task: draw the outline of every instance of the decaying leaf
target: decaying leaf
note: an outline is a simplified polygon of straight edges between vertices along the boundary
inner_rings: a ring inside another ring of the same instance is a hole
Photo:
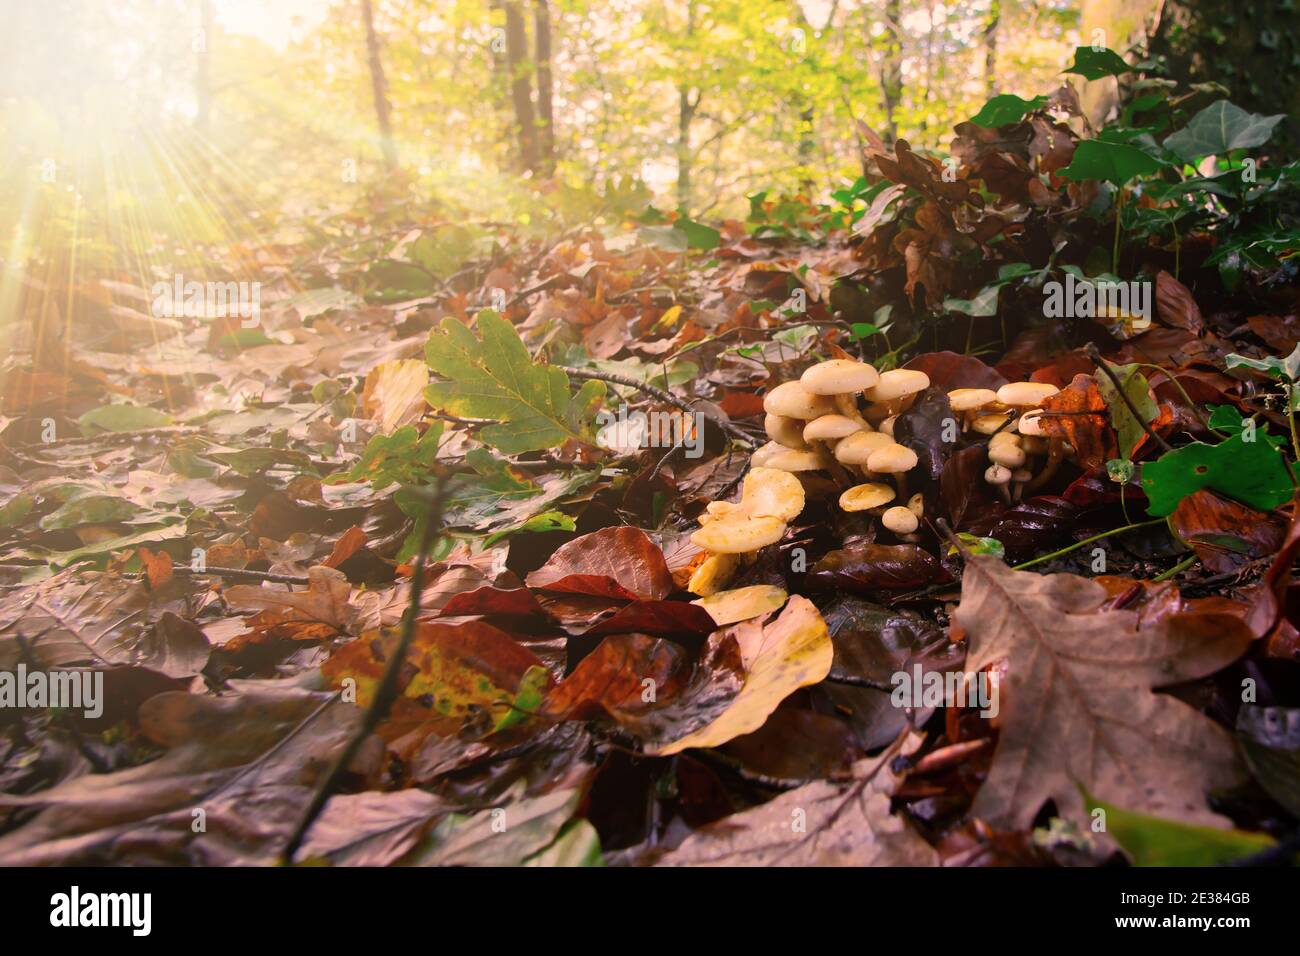
[[[854,765],[852,783],[816,782],[783,794],[766,803],[698,831],[658,862],[665,866],[938,866],[938,854],[899,816],[890,814],[890,796],[900,781],[888,765],[895,755],[892,746],[880,757],[867,758]],[[914,737],[904,749],[913,749],[920,741]]]
[[[820,682],[830,672],[833,650],[825,623],[814,605],[805,598],[794,596],[775,619],[765,624],[755,620],[745,621],[730,630],[740,648],[745,672],[745,683],[733,702],[710,724],[668,744],[652,748],[659,755],[669,755],[693,747],[714,747],[758,728],[782,700],[799,688]]]
[[[1054,800],[1060,816],[1081,820],[1083,801],[1078,788],[1134,810],[1185,821],[1223,825],[1223,820],[1207,808],[1206,793],[1240,779],[1241,767],[1228,733],[1180,701],[1152,689],[1200,677],[1224,667],[1243,653],[1252,638],[1245,627],[1228,627],[1222,617],[1202,621],[1194,614],[1176,614],[1142,628],[1135,612],[1098,609],[1108,596],[1101,584],[1069,574],[1041,575],[1012,571],[994,557],[974,556],[966,562],[961,601],[953,618],[969,635],[968,669],[976,672],[1005,658],[1008,672],[1001,690],[1000,739],[989,774],[971,812],[997,827],[1029,827],[1045,800]]]

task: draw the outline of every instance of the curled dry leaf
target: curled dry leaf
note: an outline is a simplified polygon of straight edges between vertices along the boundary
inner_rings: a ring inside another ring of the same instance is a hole
[[[614,527],[581,536],[560,547],[542,567],[526,576],[526,584],[533,588],[628,600],[660,600],[673,590],[672,575],[660,550],[642,530],[628,527]]]
[[[669,755],[693,747],[714,747],[759,728],[779,703],[796,690],[822,681],[830,671],[833,649],[825,623],[814,605],[805,598],[794,596],[775,619],[766,624],[751,619],[728,629],[739,647],[744,667],[744,684],[727,709],[708,725],[669,743],[649,749],[658,755]]]
[[[1221,615],[1174,614],[1141,628],[1135,611],[1099,609],[1109,596],[1103,585],[1069,574],[1042,575],[1013,571],[996,558],[975,555],[966,562],[961,601],[953,617],[970,641],[966,667],[975,672],[1004,659],[1008,665],[1001,689],[1000,737],[989,774],[971,811],[997,828],[1028,828],[1044,802],[1053,799],[1061,816],[1082,821],[1083,801],[1079,789],[1138,811],[1221,826],[1225,821],[1208,810],[1206,792],[1241,779],[1241,768],[1228,732],[1180,701],[1153,689],[1212,674],[1242,655],[1252,639],[1248,630]]]

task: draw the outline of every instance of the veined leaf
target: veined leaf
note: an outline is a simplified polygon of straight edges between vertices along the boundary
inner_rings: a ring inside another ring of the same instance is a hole
[[[511,323],[494,312],[479,312],[476,323],[481,338],[455,319],[444,319],[440,332],[432,333],[425,351],[429,366],[447,381],[434,383],[424,390],[430,405],[461,417],[497,419],[500,423],[484,427],[479,434],[484,441],[508,455],[550,448],[571,440],[594,444],[589,424],[606,390],[600,381],[588,381],[574,396],[567,375],[560,369],[534,362]]]
[[[1134,146],[1121,143],[1085,140],[1078,143],[1072,162],[1059,172],[1061,176],[1075,181],[1100,180],[1122,185],[1136,176],[1158,172],[1165,164]]]
[[[1150,502],[1148,511],[1155,515],[1170,515],[1182,499],[1202,488],[1210,488],[1260,511],[1269,511],[1289,501],[1294,489],[1285,464],[1275,447],[1268,441],[1245,441],[1243,435],[1238,434],[1217,445],[1196,442],[1166,453],[1158,460],[1143,464],[1140,483]]]
[[[1284,118],[1285,114],[1267,116],[1247,112],[1226,100],[1220,100],[1204,108],[1194,116],[1185,128],[1169,136],[1163,145],[1185,160],[1192,163],[1208,155],[1223,155],[1234,149],[1246,149],[1262,145],[1270,139],[1277,124]]]

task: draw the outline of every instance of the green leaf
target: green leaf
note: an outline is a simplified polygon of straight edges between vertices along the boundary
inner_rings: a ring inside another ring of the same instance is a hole
[[[1109,479],[1119,484],[1126,485],[1130,483],[1136,474],[1136,466],[1133,460],[1118,458],[1108,460],[1105,465]]]
[[[1060,175],[1075,181],[1100,180],[1122,185],[1136,176],[1157,172],[1166,165],[1136,147],[1125,144],[1095,140],[1083,140],[1078,144],[1071,164],[1060,171]]]
[[[393,484],[413,485],[427,483],[431,477],[443,428],[442,423],[436,423],[421,436],[415,425],[402,426],[389,435],[376,435],[370,439],[359,461],[349,471],[334,473],[323,480],[325,484],[368,481],[377,489]]]
[[[1268,511],[1278,507],[1290,500],[1294,489],[1283,458],[1269,442],[1246,442],[1239,434],[1215,446],[1197,442],[1169,452],[1156,461],[1145,463],[1141,471],[1141,484],[1149,500],[1149,513],[1161,516],[1171,514],[1183,498],[1203,488],[1210,488],[1260,511]]]
[[[1284,437],[1269,435],[1266,425],[1258,423],[1253,419],[1245,419],[1239,409],[1230,405],[1210,405],[1211,414],[1207,420],[1211,428],[1241,436],[1245,442],[1249,442],[1261,437],[1275,448],[1281,447],[1285,442]]]
[[[493,733],[499,732],[521,723],[538,713],[547,688],[552,679],[548,670],[543,665],[532,665],[526,669],[520,680],[517,692],[509,707],[497,718],[493,728]]]
[[[1285,114],[1267,116],[1247,112],[1226,100],[1220,100],[1204,108],[1194,116],[1185,128],[1169,136],[1163,145],[1190,164],[1208,155],[1223,155],[1235,149],[1246,149],[1262,145],[1270,139],[1277,124],[1284,118]]]
[[[1113,425],[1118,435],[1119,449],[1123,456],[1130,456],[1145,434],[1144,425],[1154,421],[1159,416],[1159,408],[1149,391],[1149,381],[1138,372],[1139,365],[1116,365],[1107,363],[1124,387],[1124,393],[1143,418],[1140,422],[1133,414],[1108,375],[1100,374],[1095,375],[1099,391],[1107,404]]]
[[[952,298],[946,298],[943,304],[945,309],[965,314],[974,317],[984,317],[996,315],[999,294],[1002,283],[997,283],[983,287],[974,298],[967,300]]]
[[[82,433],[86,438],[102,432],[125,432],[166,426],[171,424],[173,420],[170,416],[151,408],[126,404],[114,404],[99,407],[83,414],[77,421]]]
[[[1061,72],[1080,75],[1089,80],[1096,80],[1104,76],[1117,76],[1132,71],[1133,67],[1126,63],[1120,55],[1108,48],[1096,49],[1090,46],[1076,47],[1074,63]]]
[[[426,344],[426,359],[432,370],[448,381],[429,384],[424,393],[431,406],[460,417],[496,419],[501,423],[484,427],[479,434],[483,441],[509,455],[551,448],[571,439],[587,444],[594,444],[589,424],[606,391],[603,382],[587,381],[576,395],[571,395],[569,379],[561,369],[534,362],[511,323],[493,311],[479,312],[476,323],[481,339],[462,323],[448,317]]]
[[[1235,353],[1227,355],[1225,359],[1225,366],[1230,369],[1244,367],[1263,372],[1277,378],[1294,382],[1300,373],[1300,344],[1296,348],[1286,359],[1270,356],[1262,360],[1249,358]]]
[[[100,524],[121,522],[135,517],[144,510],[126,499],[110,495],[87,493],[73,497],[59,508],[41,519],[39,525],[42,530],[63,530],[89,524]]]
[[[966,532],[959,532],[956,537],[965,547],[969,553],[976,555],[991,555],[1000,559],[1005,557],[1004,545],[998,539],[990,537],[982,537]],[[959,553],[958,547],[954,544],[948,547],[948,555],[955,555]]]
[[[1266,835],[1184,823],[1133,812],[1093,798],[1086,798],[1089,812],[1099,808],[1104,811],[1106,831],[1124,850],[1137,866],[1217,866],[1246,857],[1275,845],[1275,841]]]
[[[527,859],[523,865],[530,867],[595,867],[604,866],[598,832],[586,819],[577,818],[566,824],[552,844]]]
[[[1047,96],[1038,96],[1028,101],[1013,94],[1000,94],[989,99],[975,116],[969,122],[981,127],[990,128],[1017,123],[1028,111],[1040,109],[1047,104]]]

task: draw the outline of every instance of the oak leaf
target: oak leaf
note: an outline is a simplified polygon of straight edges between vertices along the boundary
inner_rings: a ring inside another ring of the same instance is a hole
[[[973,556],[966,563],[961,600],[953,619],[969,638],[967,669],[977,671],[1004,659],[1009,663],[1001,689],[1000,738],[989,774],[976,799],[972,812],[995,827],[1028,828],[1046,799],[1054,800],[1060,817],[1081,819],[1084,806],[1080,788],[1133,810],[1186,821],[1222,825],[1225,821],[1208,810],[1205,794],[1210,788],[1234,783],[1241,771],[1229,733],[1172,696],[1153,693],[1153,688],[1199,678],[1218,670],[1242,655],[1252,639],[1247,629],[1220,615],[1172,614],[1142,625],[1135,611],[1100,609],[1108,590],[1095,581],[1069,574],[1042,575],[1014,571],[992,556]]]

